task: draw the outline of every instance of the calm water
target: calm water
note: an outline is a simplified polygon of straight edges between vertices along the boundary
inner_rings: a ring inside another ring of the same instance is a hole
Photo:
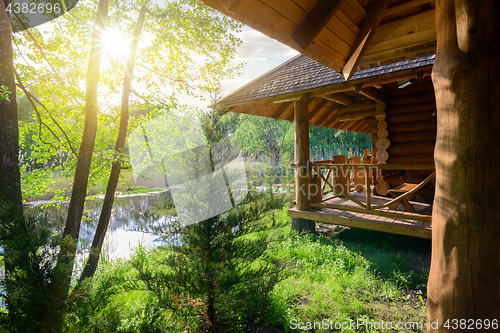
[[[104,242],[104,250],[109,258],[126,258],[139,244],[148,247],[156,246],[163,243],[158,234],[158,230],[165,230],[169,228],[169,224],[175,217],[163,215],[164,208],[171,199],[168,192],[156,192],[156,193],[116,196],[109,227]],[[58,206],[46,206],[46,202],[39,201],[26,204],[25,211],[28,215],[35,216],[40,223],[52,230],[62,232],[67,214],[68,203],[63,203]],[[87,200],[80,232],[80,248],[85,248],[91,244],[98,221],[102,204],[102,199]]]

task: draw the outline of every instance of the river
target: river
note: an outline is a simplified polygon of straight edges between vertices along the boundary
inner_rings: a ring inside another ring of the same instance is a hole
[[[158,235],[169,228],[169,223],[176,218],[168,215],[169,211],[167,207],[171,206],[171,200],[169,192],[164,191],[145,194],[119,195],[115,198],[110,224],[105,238],[103,250],[108,258],[127,258],[139,244],[148,248],[160,245],[164,242]],[[47,205],[46,201],[29,202],[24,207],[27,215],[34,216],[40,225],[56,232],[62,232],[67,214],[68,203],[62,203],[58,205]],[[87,249],[92,242],[99,217],[102,204],[102,198],[94,198],[86,201],[81,227],[79,249]]]

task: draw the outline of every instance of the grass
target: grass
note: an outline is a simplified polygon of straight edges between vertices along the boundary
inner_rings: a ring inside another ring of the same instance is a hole
[[[290,235],[289,239],[272,249],[274,257],[291,262],[295,268],[293,275],[278,284],[272,294],[272,324],[284,332],[328,332],[332,331],[355,332],[388,332],[393,330],[376,329],[370,326],[353,329],[347,328],[336,330],[334,325],[350,321],[365,320],[369,322],[420,322],[425,323],[426,315],[426,286],[430,264],[430,241],[384,233],[324,225],[320,225],[320,235]],[[318,323],[316,330],[307,328],[308,323]],[[296,325],[291,325],[302,321],[302,330]],[[417,327],[408,331],[426,331]]]
[[[376,328],[376,324],[382,322],[426,322],[426,286],[430,261],[430,242],[426,240],[353,229],[320,225],[320,235],[296,235],[287,227],[277,230],[287,238],[271,246],[268,254],[291,268],[289,276],[277,284],[270,295],[269,309],[265,309],[267,326],[273,326],[284,332],[392,332],[396,331]],[[92,319],[93,323],[103,325],[111,320],[117,332],[138,332],[146,329],[150,320],[159,314],[150,309],[155,309],[154,299],[146,297],[148,293],[119,287],[114,295],[109,295],[108,306]],[[125,275],[132,274],[133,270],[127,262],[109,263],[102,267],[96,281],[129,280]],[[182,332],[183,329],[167,318],[171,316],[163,311],[163,327],[168,327],[168,332]],[[335,329],[335,325],[364,319],[369,325],[353,328]],[[273,211],[273,219],[288,219],[287,210]],[[334,328],[307,326],[307,322],[327,325]],[[108,286],[94,286],[95,290],[113,290]],[[91,291],[87,298],[98,301],[98,297]],[[417,328],[404,331],[425,331]],[[262,313],[261,309],[255,309],[255,313]],[[298,322],[304,323],[299,327]]]

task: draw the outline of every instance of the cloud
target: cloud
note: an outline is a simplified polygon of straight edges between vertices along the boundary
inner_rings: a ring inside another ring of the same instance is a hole
[[[282,58],[288,58],[298,54],[298,52],[283,44],[275,40],[270,38],[259,32],[246,27],[244,27],[242,32],[237,35],[244,41],[237,50],[237,58],[246,61],[267,61],[271,59]]]

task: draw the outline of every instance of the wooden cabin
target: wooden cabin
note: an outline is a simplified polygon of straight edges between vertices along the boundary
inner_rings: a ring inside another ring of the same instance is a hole
[[[435,55],[414,58],[395,63],[357,71],[347,83],[341,74],[303,55],[299,55],[228,95],[220,101],[221,106],[233,112],[248,114],[295,122],[297,189],[304,184],[309,189],[304,193],[297,191],[296,206],[288,212],[291,217],[428,238],[431,237],[431,220],[433,193],[434,149],[436,136],[435,101],[433,86],[429,76],[434,62]],[[371,134],[373,146],[364,156],[337,156],[331,161],[309,161],[308,138],[310,125],[349,131]],[[302,180],[299,171],[300,167],[308,169]]]
[[[500,254],[498,243],[500,237],[498,199],[500,155],[494,150],[500,141],[500,64],[498,55],[500,51],[500,24],[496,23],[500,13],[500,2],[492,0],[300,0],[200,0],[205,4],[290,47],[343,75],[347,82],[338,84],[339,91],[328,91],[347,95],[356,103],[365,88],[372,92],[384,90],[389,93],[385,111],[389,142],[387,169],[398,159],[414,159],[413,169],[431,156],[423,145],[409,146],[411,137],[418,142],[433,141],[435,124],[427,119],[397,122],[391,119],[398,113],[390,111],[399,108],[400,117],[416,117],[418,110],[411,108],[433,101],[416,87],[427,75],[417,75],[413,87],[402,88],[414,92],[406,97],[398,96],[394,87],[396,81],[369,82],[356,86],[351,80],[357,71],[394,63],[436,53],[436,57],[432,72],[437,114],[437,130],[434,160],[436,174],[432,218],[432,261],[428,285],[427,322],[445,323],[456,318],[484,319],[500,317],[500,286],[498,282]],[[296,169],[307,170],[307,139],[308,115],[313,111],[311,98],[322,93],[293,100],[297,158]],[[367,214],[356,216],[345,210],[343,222],[362,227],[371,223],[375,228],[384,225],[387,231],[430,237],[430,226],[427,222],[411,225],[408,218],[386,222]],[[316,214],[315,219],[334,220],[324,205],[319,212],[303,195],[298,195],[296,215]],[[314,177],[299,173],[296,184],[303,185]],[[428,331],[444,332],[449,330],[442,326]]]

